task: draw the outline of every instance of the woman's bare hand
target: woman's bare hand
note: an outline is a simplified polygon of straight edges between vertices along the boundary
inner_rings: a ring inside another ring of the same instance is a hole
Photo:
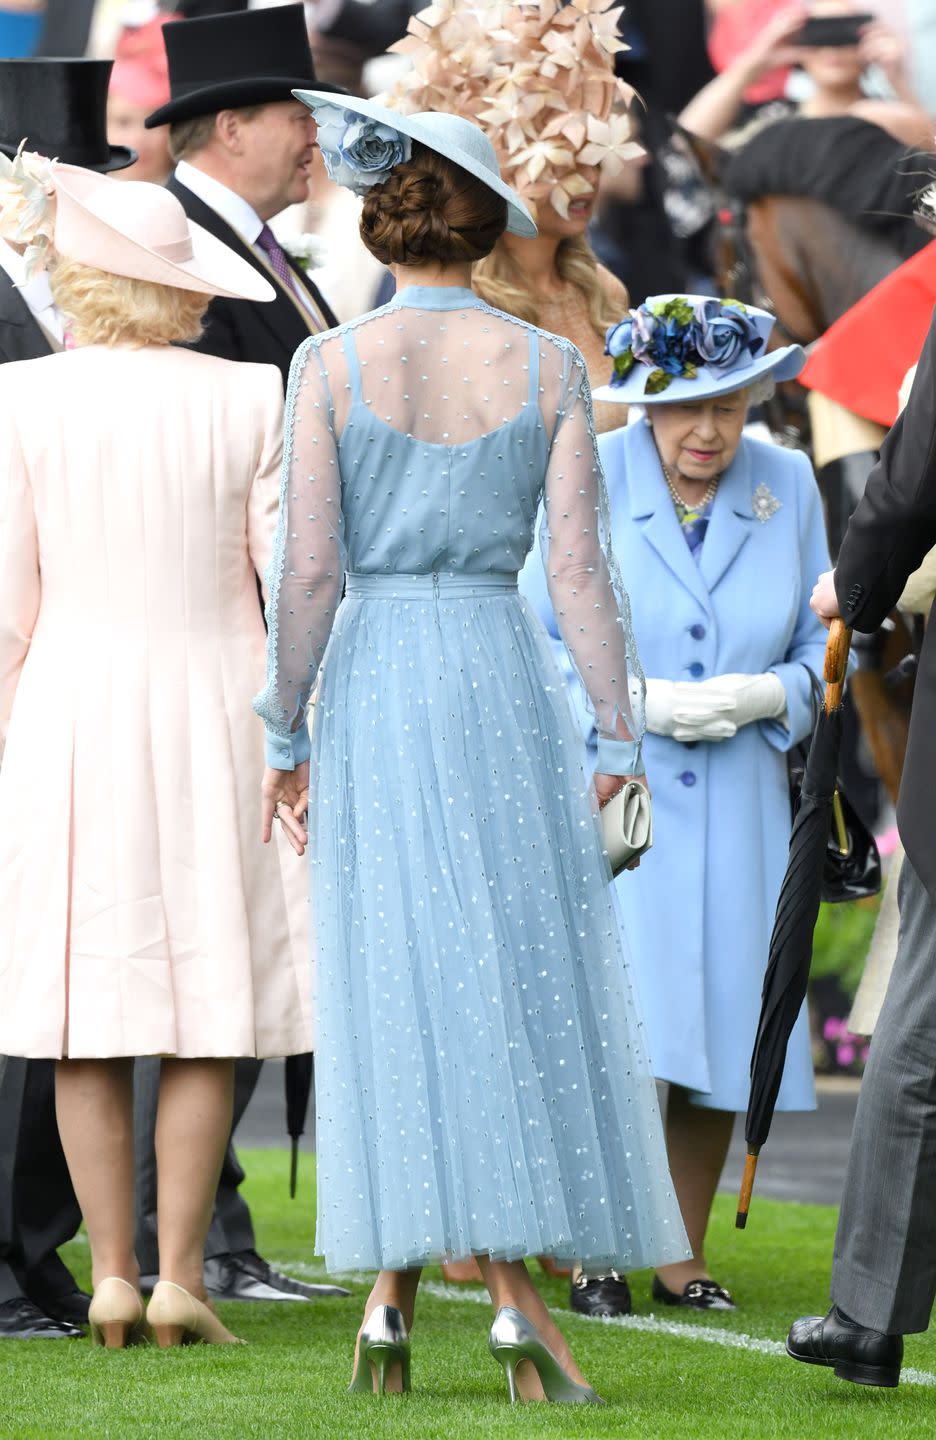
[[[300,857],[304,854],[308,841],[307,818],[310,767],[308,762],[304,762],[291,771],[278,770],[267,766],[262,783],[262,837],[265,844],[271,840],[274,818],[280,821],[292,847]]]

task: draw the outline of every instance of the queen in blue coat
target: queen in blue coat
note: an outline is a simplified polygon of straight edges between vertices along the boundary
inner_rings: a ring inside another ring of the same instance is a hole
[[[617,382],[597,394],[645,407],[642,419],[600,437],[599,448],[609,489],[611,540],[630,592],[634,626],[647,683],[646,769],[653,796],[655,843],[636,874],[622,874],[617,885],[654,1075],[669,1084],[667,1134],[670,1163],[693,1251],[693,1260],[659,1269],[654,1296],[664,1302],[726,1308],[732,1298],[710,1275],[703,1250],[707,1222],[737,1112],[747,1110],[750,1060],[776,903],[785,870],[792,821],[786,754],[812,727],[809,668],[821,676],[826,636],[807,603],[817,575],[827,567],[828,551],[819,492],[807,457],[743,434],[749,408],[777,378],[792,377],[803,362],[799,347],[765,353],[772,317],[761,311],[696,296],[651,298],[608,335]],[[807,1111],[815,1106],[808,1024],[804,1012],[793,1032],[777,1108]],[[525,570],[524,587],[554,635],[541,567]],[[595,738],[570,675],[586,739]]]

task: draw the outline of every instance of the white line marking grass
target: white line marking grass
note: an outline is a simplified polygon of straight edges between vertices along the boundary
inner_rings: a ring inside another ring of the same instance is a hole
[[[599,1324],[628,1331],[658,1335],[756,1353],[786,1357],[786,1343],[706,1325],[659,1318],[653,1314],[612,1317],[586,1317],[565,1309],[560,1312],[564,1318],[588,1325]],[[477,1286],[450,1286],[436,1282],[424,1281],[420,1292],[455,1303],[489,1305],[488,1293]],[[277,1262],[278,1267],[297,1278],[322,1280],[326,1274],[321,1266],[298,1260],[291,1262]],[[900,1374],[902,1383],[936,1387],[936,1374],[905,1367]],[[359,1274],[331,1274],[327,1277],[339,1283],[350,1282],[368,1283],[368,1277]]]

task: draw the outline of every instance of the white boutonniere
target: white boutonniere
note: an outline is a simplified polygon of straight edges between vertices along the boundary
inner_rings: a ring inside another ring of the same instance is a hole
[[[326,262],[326,247],[320,236],[310,233],[304,233],[299,236],[283,243],[283,247],[291,258],[305,274],[312,269],[321,268]]]

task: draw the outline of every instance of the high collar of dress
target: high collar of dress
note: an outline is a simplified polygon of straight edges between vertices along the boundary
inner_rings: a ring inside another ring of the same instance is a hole
[[[404,307],[438,311],[476,306],[482,303],[471,289],[458,286],[429,286],[412,285],[399,289],[395,297],[396,303]]]

